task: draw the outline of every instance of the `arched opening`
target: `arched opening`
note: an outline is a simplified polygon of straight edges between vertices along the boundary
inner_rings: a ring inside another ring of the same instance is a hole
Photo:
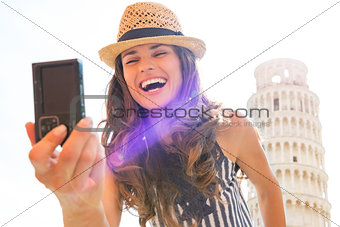
[[[312,194],[315,194],[320,195],[321,193],[320,188],[318,188],[318,186],[316,182],[316,179],[314,173],[311,173],[310,176],[310,184],[311,184],[310,186],[311,190],[310,190]]]
[[[270,117],[268,120],[267,132],[268,136],[272,136],[273,135],[272,131],[273,125],[272,124],[272,120]]]
[[[295,217],[294,207],[291,200],[287,200],[286,203],[286,222],[290,224],[292,224],[292,221],[294,221],[294,218],[292,217]]]
[[[313,139],[316,140],[317,140],[317,136],[315,123],[313,123],[312,127],[313,135]]]
[[[272,101],[271,96],[271,95],[268,91],[268,93],[266,93],[266,105],[268,105],[267,107],[271,112],[272,110],[272,106],[271,99]]]
[[[300,174],[298,170],[296,168],[294,171],[294,177],[293,175],[294,179],[293,190],[295,192],[299,192],[301,191],[301,187],[300,187],[301,185]]]
[[[306,125],[306,131],[308,139],[309,138],[311,138],[311,127],[310,122],[308,119]]]
[[[272,78],[272,83],[275,84],[280,84],[281,82],[281,77],[278,75],[274,75]]]
[[[317,168],[323,169],[322,168],[322,166],[319,152],[318,152],[317,148],[314,148],[314,151],[316,159],[316,164]]]
[[[275,124],[274,128],[275,132],[274,131],[274,136],[278,136],[281,135],[280,130],[281,132],[280,128],[281,130],[280,122],[279,118],[276,118],[275,120]]]
[[[303,186],[304,184],[303,191],[305,193],[309,193],[310,186],[309,185],[308,179],[308,175],[306,171],[303,171],[303,176],[302,174],[303,178],[302,176],[303,182]]]
[[[297,118],[293,117],[291,119],[291,126],[292,132],[290,134],[293,136],[297,136],[297,124],[296,119]]]
[[[289,73],[288,69],[285,69],[284,72],[284,76],[288,81],[289,75]]]
[[[315,116],[315,112],[313,103],[313,99],[311,98],[310,100],[311,112],[312,115]]]
[[[299,121],[299,131],[300,135],[298,136],[304,137],[305,133],[304,134],[305,131],[304,122],[301,118]]]
[[[286,136],[290,135],[289,128],[290,128],[288,124],[288,120],[287,117],[284,117],[283,120],[283,135]]]
[[[305,93],[304,100],[305,112],[308,113],[309,113],[309,103],[307,95]]]
[[[323,198],[325,198],[325,192],[323,187],[322,186],[323,183],[321,179],[319,173],[317,176],[316,182],[318,191],[318,195],[322,197]]]
[[[307,163],[307,159],[306,148],[304,144],[302,143],[300,148],[301,156],[301,163],[307,164],[305,163]]]
[[[295,100],[295,97],[294,92],[290,91],[289,94],[289,98],[290,110],[296,110],[295,103],[294,104]]]
[[[278,92],[274,92],[273,102],[274,110],[275,111],[279,111],[279,101],[280,103]]]
[[[282,162],[281,155],[282,150],[281,149],[281,145],[278,141],[275,145],[275,151],[276,155],[275,156],[276,162]]]
[[[260,104],[259,108],[266,108],[264,101],[264,99],[263,95],[261,95],[260,100]]]
[[[300,157],[298,157],[298,146],[296,142],[294,142],[293,145],[292,150],[293,148],[293,156],[297,157],[296,160],[296,161],[293,160],[293,162],[299,162],[301,161]]]
[[[300,93],[298,93],[298,111],[302,111],[303,107],[303,102],[302,97]]]
[[[316,166],[316,162],[315,157],[313,154],[312,146],[310,144],[308,147],[308,156],[309,164],[313,166]]]
[[[283,91],[282,94],[282,110],[287,110],[288,109],[287,106],[287,95],[285,91]]]
[[[284,145],[284,162],[290,162],[291,159],[290,154],[290,147],[288,142],[285,142]]]
[[[267,148],[268,152],[268,158],[270,163],[273,163],[275,161],[273,155],[273,150],[272,145],[270,142],[268,145],[268,150]]]
[[[287,190],[291,190],[292,184],[291,185],[292,179],[292,177],[289,169],[286,169],[285,172],[285,186],[289,189]]]
[[[278,182],[279,180],[280,185],[282,185],[283,184],[282,179],[282,172],[280,169],[276,171],[276,175]]]
[[[304,208],[304,212],[305,216],[304,221],[305,219],[305,226],[313,226],[313,221],[312,223],[313,216],[313,212],[310,206],[310,202],[308,201],[306,201],[305,204],[306,204]]]

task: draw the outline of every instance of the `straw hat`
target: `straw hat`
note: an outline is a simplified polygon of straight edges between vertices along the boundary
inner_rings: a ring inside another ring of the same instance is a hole
[[[158,43],[181,46],[191,50],[197,58],[202,58],[205,52],[205,45],[202,40],[192,37],[184,36],[180,25],[175,14],[171,10],[160,4],[149,2],[140,2],[127,6],[121,19],[116,43],[111,44],[99,50],[100,59],[113,69],[114,67],[116,57],[124,51],[135,46],[150,43]]]

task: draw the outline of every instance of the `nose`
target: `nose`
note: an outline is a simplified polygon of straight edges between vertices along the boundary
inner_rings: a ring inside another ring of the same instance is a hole
[[[155,69],[155,65],[153,60],[151,59],[153,58],[146,57],[141,59],[140,58],[139,71],[145,73],[147,72]]]

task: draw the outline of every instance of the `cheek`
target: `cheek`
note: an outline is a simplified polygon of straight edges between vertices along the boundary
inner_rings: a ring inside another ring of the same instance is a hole
[[[124,72],[123,76],[125,81],[128,86],[129,91],[131,88],[130,88],[133,84],[133,78],[130,73],[126,70],[124,70]]]
[[[175,68],[177,69],[176,72],[177,78],[176,78],[178,82],[179,90],[182,86],[183,82],[182,70],[181,72],[180,64]]]
[[[134,92],[133,91],[135,90],[133,86],[133,80],[125,70],[123,76],[123,77],[127,86],[127,88],[131,96],[132,94],[132,97]]]

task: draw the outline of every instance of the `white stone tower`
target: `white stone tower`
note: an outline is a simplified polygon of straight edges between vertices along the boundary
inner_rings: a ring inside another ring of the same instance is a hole
[[[331,206],[328,201],[327,184],[328,177],[325,171],[324,158],[325,151],[322,145],[321,136],[321,125],[318,117],[319,107],[319,100],[317,95],[309,90],[307,83],[307,68],[302,62],[291,59],[273,59],[258,66],[255,71],[257,90],[249,99],[247,105],[249,113],[254,114],[251,118],[258,127],[262,140],[262,145],[264,149],[269,163],[279,182],[282,189],[287,227],[319,227],[330,226],[330,212]],[[248,181],[248,204],[255,222],[255,226],[264,226],[262,220],[254,186]],[[254,111],[253,108],[268,108],[269,117],[265,110]]]

